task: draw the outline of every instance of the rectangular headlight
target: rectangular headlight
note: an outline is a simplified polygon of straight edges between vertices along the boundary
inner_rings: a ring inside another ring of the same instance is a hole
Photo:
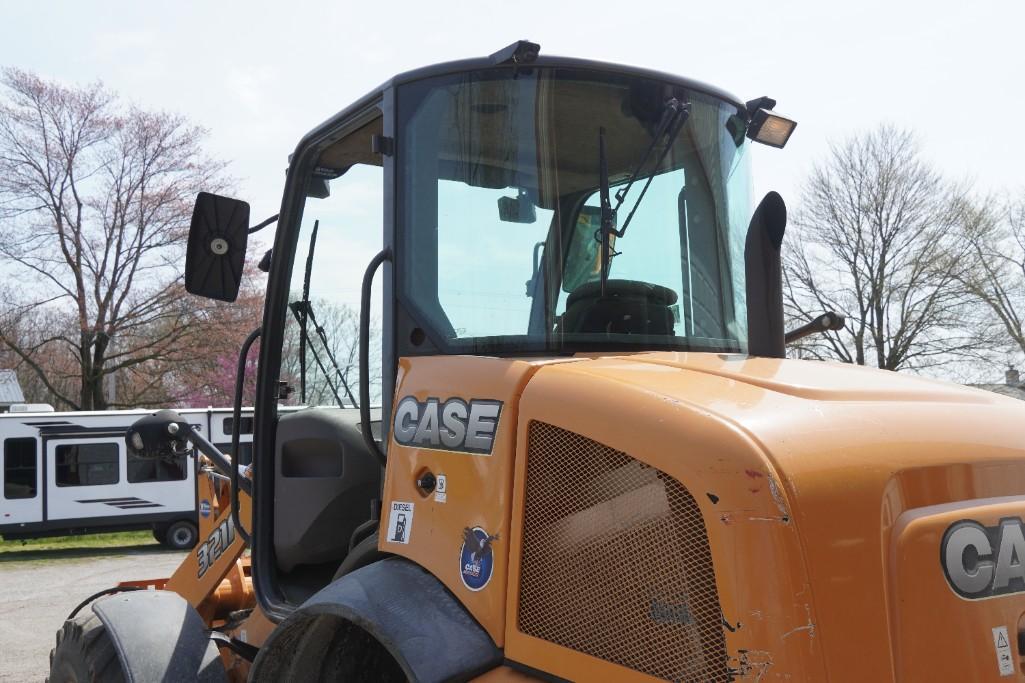
[[[747,132],[748,137],[760,143],[779,148],[783,148],[796,127],[796,122],[781,116],[770,110],[758,108],[753,114]]]

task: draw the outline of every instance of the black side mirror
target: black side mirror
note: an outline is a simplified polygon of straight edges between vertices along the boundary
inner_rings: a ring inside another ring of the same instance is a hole
[[[138,419],[126,432],[125,439],[129,453],[139,458],[159,458],[182,454],[188,450],[187,437],[189,432],[188,423],[174,410],[162,410]]]
[[[785,335],[783,309],[781,247],[786,225],[787,215],[785,203],[778,193],[769,191],[758,205],[750,222],[745,245],[745,268],[748,317],[749,355],[781,358],[785,357]]]
[[[200,192],[197,196],[190,229],[186,253],[185,276],[186,290],[191,294],[224,301],[233,302],[237,297],[241,282],[248,239],[250,207],[247,202],[208,193]]]

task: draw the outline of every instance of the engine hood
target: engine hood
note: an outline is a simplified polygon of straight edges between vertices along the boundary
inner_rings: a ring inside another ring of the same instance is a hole
[[[805,569],[793,569],[791,591],[808,616],[776,645],[790,647],[796,637],[821,650],[829,673],[845,680],[886,680],[923,673],[922,661],[947,647],[960,652],[957,669],[984,665],[963,652],[972,638],[992,668],[991,626],[1004,622],[1011,628],[1025,607],[1025,590],[985,602],[984,609],[956,595],[948,585],[939,559],[942,535],[960,515],[988,528],[1011,510],[1025,519],[1025,438],[1025,402],[962,386],[844,364],[698,353],[644,353],[619,356],[590,357],[541,369],[524,392],[524,416],[535,420],[566,413],[566,403],[574,407],[562,426],[588,429],[585,434],[657,466],[697,489],[714,549],[738,561],[741,529],[763,529],[762,557],[779,557],[792,532]],[[733,604],[738,621],[761,619],[766,610],[747,608],[762,598],[751,594]],[[930,663],[942,677],[954,670],[948,658],[931,656]],[[778,510],[768,512],[762,497],[770,487]],[[949,628],[930,623],[946,609]],[[851,624],[859,624],[859,638],[849,638]],[[723,573],[720,582],[735,580]]]
[[[658,393],[665,401],[678,402],[706,410],[749,434],[764,447],[766,457],[785,479],[836,467],[878,467],[896,473],[912,468],[1021,460],[1025,454],[1021,428],[1025,421],[1025,402],[983,390],[898,373],[838,363],[696,353],[647,353],[626,356],[590,358],[589,362],[561,365],[558,370],[600,377],[645,393]],[[827,453],[844,454],[842,459],[827,458]]]
[[[945,382],[844,363],[757,358],[740,355],[727,355],[700,353],[652,353],[634,355],[623,358],[640,363],[654,364],[712,375],[758,387],[772,392],[809,400],[851,402],[867,401],[988,404],[1008,402],[1012,405],[1019,402],[996,394]]]

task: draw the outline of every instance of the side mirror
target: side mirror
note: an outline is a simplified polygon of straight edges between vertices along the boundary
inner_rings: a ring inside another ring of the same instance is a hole
[[[126,432],[125,439],[128,452],[139,458],[159,458],[178,455],[187,451],[187,436],[189,432],[188,423],[174,410],[162,410],[141,418],[131,425]]]
[[[775,192],[769,192],[758,205],[750,221],[745,247],[745,263],[749,355],[783,358],[785,354],[785,340],[782,287],[781,245],[785,231],[787,217],[786,206],[781,196]]]
[[[233,302],[237,297],[241,282],[248,239],[250,207],[247,202],[208,193],[200,192],[197,196],[188,239],[185,269],[185,283],[187,292],[200,296],[229,302]]]

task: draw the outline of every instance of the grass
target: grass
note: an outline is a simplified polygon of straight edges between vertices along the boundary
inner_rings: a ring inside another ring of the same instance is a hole
[[[6,540],[0,541],[0,555],[24,553],[32,553],[49,550],[73,550],[95,548],[113,548],[125,546],[158,545],[150,531],[131,531],[59,537],[54,537],[20,540]]]

